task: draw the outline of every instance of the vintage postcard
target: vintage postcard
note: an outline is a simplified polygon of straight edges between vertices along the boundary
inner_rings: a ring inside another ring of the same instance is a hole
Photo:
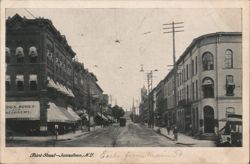
[[[1,2],[1,139],[1,163],[193,163],[249,163],[249,12],[249,1],[115,1],[18,1],[10,0]]]

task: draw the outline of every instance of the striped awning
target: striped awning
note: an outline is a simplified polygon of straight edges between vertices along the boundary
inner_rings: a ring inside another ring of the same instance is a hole
[[[102,114],[98,112],[97,115],[103,119],[103,120],[108,121],[108,119]]]
[[[60,110],[60,108],[53,103],[51,102],[49,102],[49,108],[47,110],[47,122],[66,122],[70,121],[68,117]]]
[[[48,78],[48,82],[47,87],[56,89],[57,91],[57,86],[53,80],[49,77]]]
[[[67,109],[70,114],[76,119],[74,120],[81,120],[81,119],[78,114],[74,112],[72,108],[68,107]]]

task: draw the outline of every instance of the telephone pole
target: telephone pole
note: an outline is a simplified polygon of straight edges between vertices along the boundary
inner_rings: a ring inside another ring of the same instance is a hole
[[[183,24],[185,23],[183,22],[171,22],[173,23],[163,24],[163,30],[167,30],[163,32],[165,34],[172,33],[173,52],[173,65],[174,81],[173,80],[174,88],[174,107],[175,117],[173,122],[176,124],[177,120],[177,96],[176,77],[177,70],[176,63],[175,46],[175,33],[178,32],[184,32],[183,28],[184,28]]]

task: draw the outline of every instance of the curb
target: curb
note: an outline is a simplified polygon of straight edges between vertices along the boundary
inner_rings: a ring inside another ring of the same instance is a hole
[[[23,137],[18,138],[20,137],[17,138],[13,137],[15,138],[11,141],[29,141],[42,142],[55,141],[55,137],[54,139],[55,136],[50,136],[46,137],[42,138],[42,137],[39,139],[40,138],[36,139],[28,138],[24,137],[22,138]],[[59,135],[57,141],[66,141],[74,139],[82,136],[87,134],[87,132],[83,132],[85,133],[82,133],[78,135],[72,137],[62,138],[60,140],[60,136]]]
[[[190,146],[197,144],[195,143],[185,143],[179,142],[175,142],[175,144],[185,145]],[[172,141],[174,141],[173,138],[170,137],[160,132],[161,133],[157,133],[157,130],[154,130],[156,133],[161,135],[167,138]]]

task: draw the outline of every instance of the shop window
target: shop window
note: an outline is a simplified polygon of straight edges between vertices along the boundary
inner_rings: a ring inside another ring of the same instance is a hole
[[[11,87],[10,82],[10,75],[6,75],[6,81],[5,79],[6,86],[5,84],[6,90],[7,91],[9,91]]]
[[[6,63],[9,63],[10,61],[11,55],[10,50],[7,46],[6,49]]]
[[[17,63],[23,63],[24,61],[24,52],[22,47],[17,47],[16,50]]]
[[[213,59],[213,55],[209,52],[205,52],[207,53],[204,53],[202,57],[203,68],[204,72],[206,70],[213,70],[214,68]]]
[[[233,54],[232,50],[228,49],[225,51],[225,67],[228,68],[233,68]]]
[[[234,80],[232,75],[227,75],[226,78],[226,95],[229,96],[233,96],[234,94],[235,85]]]
[[[19,91],[23,91],[24,89],[24,76],[22,75],[17,75],[16,78],[16,83],[18,92]]]
[[[33,74],[29,76],[29,82],[30,90],[37,90],[37,75]]]
[[[214,96],[214,84],[212,79],[208,77],[204,78],[202,83],[203,91],[204,98],[213,98]]]
[[[32,63],[36,63],[37,61],[38,55],[36,47],[33,46],[29,48],[29,54],[30,62]]]
[[[228,115],[233,114],[235,114],[235,108],[231,107],[227,107],[226,110],[226,117],[228,117]]]

